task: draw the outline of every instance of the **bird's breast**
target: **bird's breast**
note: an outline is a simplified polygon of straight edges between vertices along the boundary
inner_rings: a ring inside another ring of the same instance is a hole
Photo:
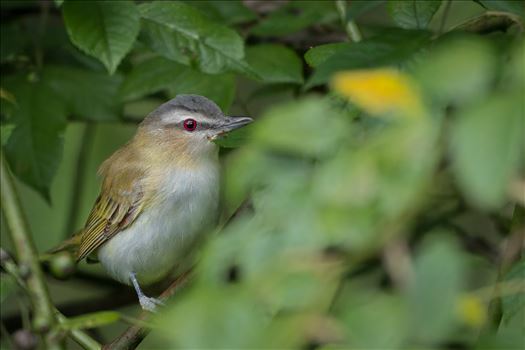
[[[189,169],[173,169],[163,173],[157,181],[158,186],[150,203],[130,227],[119,233],[105,244],[99,251],[99,259],[103,265],[113,277],[127,284],[130,272],[135,272],[142,283],[148,283],[153,282],[163,277],[185,258],[203,233],[210,229],[216,221],[218,212],[219,186],[219,175],[218,164],[211,163]]]

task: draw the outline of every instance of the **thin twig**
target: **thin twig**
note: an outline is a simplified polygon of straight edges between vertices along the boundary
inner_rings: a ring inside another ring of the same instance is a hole
[[[27,294],[29,294],[29,289],[26,282],[22,277],[20,272],[20,268],[6,252],[2,250],[4,257],[8,257],[3,259],[1,267],[12,277],[13,277],[21,289]],[[102,346],[86,333],[80,330],[72,330],[67,333],[71,338],[86,350],[99,350]],[[53,309],[56,319],[60,323],[64,323],[68,319],[54,307]],[[9,336],[9,332],[2,321],[2,330]],[[24,328],[29,328],[29,325],[23,324]],[[57,336],[57,340],[59,335],[55,333],[53,336]],[[20,309],[23,309],[22,305]]]
[[[449,0],[447,0],[446,4],[445,5],[443,13],[438,31],[438,35],[440,35],[443,33],[448,16],[451,5],[451,1]]]
[[[486,328],[492,325],[498,327],[502,317],[501,300],[498,296],[502,294],[501,287],[501,282],[504,278],[506,274],[510,269],[512,265],[520,256],[523,250],[523,245],[525,241],[525,208],[516,203],[514,210],[512,222],[509,236],[504,242],[499,255],[499,263],[496,281],[494,285],[490,303],[488,308],[489,318],[492,324],[487,323]]]
[[[72,330],[68,332],[69,337],[72,339],[85,350],[101,350],[101,345],[86,333],[84,331],[76,329],[77,330]],[[57,310],[55,310],[59,323],[64,323],[68,319],[63,315]]]
[[[2,151],[0,151],[0,189],[2,208],[10,237],[15,248],[17,255],[19,266],[29,269],[25,280],[27,285],[29,297],[33,306],[33,326],[37,331],[42,332],[46,349],[54,349],[61,348],[60,340],[53,336],[52,331],[57,322],[55,316],[47,287],[45,283],[44,275],[41,269],[38,255],[33,242],[17,196],[12,177],[8,169],[8,166]]]
[[[349,38],[354,42],[360,42],[362,39],[362,35],[355,21],[347,19],[347,4],[345,0],[336,0],[336,7],[340,17],[342,23]]]

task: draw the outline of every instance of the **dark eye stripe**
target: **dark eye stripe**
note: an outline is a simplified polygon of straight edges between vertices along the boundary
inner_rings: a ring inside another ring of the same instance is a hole
[[[202,121],[204,122],[197,122],[198,124],[198,126],[196,130],[193,131],[205,130],[213,128],[214,124],[206,121]],[[174,128],[180,128],[184,129],[184,121],[180,122],[174,123],[168,123],[163,125],[162,127],[167,129]]]

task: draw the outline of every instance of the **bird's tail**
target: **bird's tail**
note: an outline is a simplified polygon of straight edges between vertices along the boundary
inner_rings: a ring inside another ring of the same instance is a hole
[[[65,251],[69,252],[76,256],[80,245],[81,237],[81,231],[78,232],[74,234],[74,235],[53,248],[47,251],[46,254],[52,255],[60,252]]]

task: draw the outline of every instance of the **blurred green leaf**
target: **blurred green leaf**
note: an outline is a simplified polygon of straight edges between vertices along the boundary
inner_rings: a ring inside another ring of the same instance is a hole
[[[139,31],[140,25],[138,12],[133,2],[123,0],[119,1],[67,1],[63,4],[62,9],[68,34],[72,42],[84,52],[100,60],[111,74],[115,72],[120,62],[131,49]]]
[[[17,287],[16,282],[13,277],[3,272],[0,276],[0,305],[15,291]]]
[[[516,94],[495,95],[473,106],[458,113],[456,122],[451,130],[451,148],[453,159],[453,165],[458,182],[468,198],[480,207],[496,207],[503,204],[511,180],[516,171],[520,157],[523,153],[523,132],[524,118],[520,105],[522,97]]]
[[[326,161],[324,165],[318,167],[313,179],[314,192],[313,196],[321,207],[319,211],[323,221],[324,231],[341,244],[366,254],[383,246],[385,237],[400,231],[425,194],[425,190],[429,183],[429,175],[434,168],[439,154],[436,148],[436,138],[439,126],[425,120],[416,122],[412,121],[403,124],[393,125],[370,137],[365,143],[356,145],[350,149],[342,150],[334,157]]]
[[[213,20],[227,24],[239,24],[257,19],[256,14],[245,6],[241,0],[217,0],[199,1],[187,0],[186,3],[197,8],[202,11],[202,13],[208,16]]]
[[[240,129],[235,130],[215,140],[214,142],[221,147],[226,148],[235,148],[240,146],[246,143],[249,139],[250,130],[251,126],[247,126]]]
[[[202,286],[189,294],[179,297],[176,303],[157,318],[158,330],[166,341],[166,345],[171,348],[193,349],[216,348],[247,348],[253,346],[253,338],[265,324],[263,310],[254,303],[250,295],[234,287],[226,287],[206,288]]]
[[[408,60],[417,52],[430,42],[430,33],[423,31],[412,31],[395,29],[361,42],[351,44],[346,48],[342,48],[318,66],[306,83],[305,88],[310,88],[319,85],[327,83],[334,73],[344,70],[357,69],[384,66],[396,66]]]
[[[386,2],[386,0],[369,0],[367,1],[352,1],[348,4],[347,11],[347,21],[358,19],[360,16]]]
[[[242,38],[233,30],[225,26],[216,23],[212,21],[198,10],[189,5],[179,2],[168,2],[156,1],[156,2],[141,4],[139,8],[142,17],[146,43],[154,50],[165,57],[186,65],[194,65],[203,72],[213,74],[229,71],[235,71],[250,75],[254,74],[244,60],[244,46]]]
[[[297,32],[314,24],[326,23],[337,20],[338,18],[334,2],[330,1],[322,1],[316,0],[310,1],[298,0],[296,1],[290,1],[271,13],[265,18],[252,28],[251,33],[257,36],[266,37],[287,35]]]
[[[302,62],[295,52],[283,45],[277,44],[258,44],[260,45],[251,46],[246,49],[246,60],[250,65],[258,74],[264,82],[271,83],[294,83],[303,84],[302,67]]]
[[[386,294],[386,293],[355,292],[345,297],[345,304],[340,317],[344,323],[347,333],[345,343],[348,348],[365,349],[403,349],[409,328],[408,325],[408,316],[406,308],[406,303],[399,296]]]
[[[392,0],[388,2],[388,11],[395,22],[401,27],[407,29],[426,29],[432,18],[441,5],[442,0],[428,0],[424,1],[412,0]]]
[[[339,42],[341,43],[332,43],[320,45],[309,49],[305,54],[304,57],[308,65],[315,68],[324,62],[331,57],[337,52],[342,49],[349,47],[350,43]]]
[[[443,105],[454,104],[463,104],[482,97],[493,86],[496,63],[493,48],[483,39],[476,37],[461,37],[447,40],[427,53],[428,60],[422,60],[421,64],[416,69],[416,75],[421,85]]]
[[[431,344],[445,340],[457,323],[457,305],[465,283],[465,269],[464,262],[457,244],[444,232],[435,232],[421,249],[415,261],[415,271],[414,279],[409,287],[407,295],[407,301],[409,305],[409,313],[411,317],[411,334],[419,342]]]
[[[524,333],[525,331],[525,294],[523,291],[523,286],[525,286],[525,258],[523,258],[516,263],[508,273],[504,276],[504,282],[509,283],[515,283],[516,286],[521,283],[521,291],[517,290],[513,293],[511,293],[502,297],[502,323],[505,324],[515,323],[521,326]]]
[[[326,101],[318,98],[312,98],[297,102],[293,102],[286,105],[274,107],[267,112],[254,126],[253,138],[255,143],[270,149],[314,157],[334,151],[341,139],[348,135],[348,126]]]
[[[507,89],[517,88],[518,89],[525,87],[525,70],[523,67],[523,62],[525,62],[525,42],[517,42],[514,47],[510,51],[510,58],[507,65],[505,65],[504,70],[502,76],[501,86]]]
[[[46,66],[42,73],[42,77],[55,92],[59,96],[67,103],[68,111],[76,118],[91,121],[114,121],[118,120],[121,106],[117,93],[122,78],[116,75],[110,76],[106,74],[84,70],[65,65],[63,66]]]
[[[4,22],[0,23],[0,33],[2,40],[0,40],[0,62],[4,63],[15,60],[15,57],[22,54],[29,43],[28,36],[21,34],[23,33],[25,34],[23,30],[24,24],[18,21]]]
[[[65,322],[60,322],[59,327],[64,330],[73,330],[99,327],[113,323],[119,321],[121,317],[119,313],[114,311],[102,311],[85,314],[80,316],[69,318]]]
[[[12,171],[24,182],[39,192],[49,202],[50,196],[49,192],[52,179],[61,160],[62,152],[62,135],[66,125],[67,107],[63,100],[48,86],[47,82],[36,78],[30,81],[20,76],[5,79],[4,83],[16,98],[17,106],[10,117],[16,125],[5,147],[7,157]]]
[[[7,145],[8,140],[11,135],[13,130],[14,130],[15,126],[14,124],[7,124],[4,123],[0,124],[0,136],[1,146],[4,146],[6,143]]]
[[[497,43],[500,44],[500,39],[503,43],[505,40],[512,40],[511,36],[504,35],[503,32],[508,32],[513,30],[512,27],[521,28],[522,25],[519,17],[511,13],[505,12],[498,12],[488,11],[478,16],[471,18],[452,28],[452,33],[462,31],[476,34],[485,33],[491,33],[491,38],[494,39],[496,35],[501,35]]]
[[[479,3],[486,8],[490,10],[500,11],[513,13],[519,16],[523,17],[525,10],[525,4],[523,1],[509,0],[475,0]]]

